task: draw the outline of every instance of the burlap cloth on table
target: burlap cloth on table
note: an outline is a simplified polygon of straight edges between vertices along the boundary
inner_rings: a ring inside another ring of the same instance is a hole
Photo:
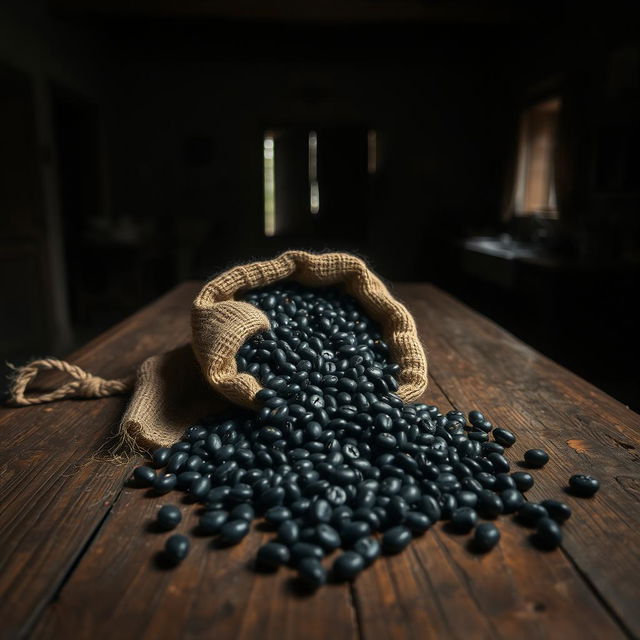
[[[358,257],[345,253],[313,254],[298,250],[286,252],[272,260],[255,262],[231,268],[205,284],[193,302],[191,313],[193,343],[145,360],[137,371],[133,393],[120,426],[122,440],[146,448],[170,445],[179,439],[187,426],[202,417],[229,407],[231,403],[249,408],[259,407],[254,395],[262,388],[257,379],[248,374],[237,372],[236,352],[249,337],[270,327],[267,315],[251,304],[237,300],[244,292],[286,279],[310,286],[338,285],[345,292],[357,299],[369,316],[377,322],[389,347],[390,359],[400,365],[398,395],[406,402],[416,401],[427,387],[427,360],[418,336],[413,318],[404,306],[392,297],[384,283]]]

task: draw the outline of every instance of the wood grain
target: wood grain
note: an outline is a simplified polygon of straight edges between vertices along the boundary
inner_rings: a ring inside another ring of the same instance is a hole
[[[208,638],[213,633],[221,637],[248,638],[297,638],[302,629],[309,639],[327,637],[327,619],[331,620],[332,636],[346,640],[357,636],[355,615],[351,605],[348,585],[332,585],[320,590],[314,595],[302,595],[292,583],[293,572],[283,569],[274,574],[260,574],[253,571],[253,560],[258,548],[270,535],[255,529],[239,546],[220,549],[213,547],[212,537],[193,537],[191,550],[186,560],[176,569],[166,570],[156,558],[169,534],[148,531],[159,505],[174,502],[166,497],[145,497],[143,490],[127,489],[93,544],[85,555],[57,601],[51,605],[33,637],[73,637],[79,631],[93,638],[110,637],[114,628],[124,630],[124,637],[163,638]],[[198,506],[179,504],[184,514],[183,522],[174,532],[191,533],[197,523]]]
[[[0,431],[3,437],[0,446],[0,615],[2,634],[10,638],[26,633],[44,607],[55,594],[119,494],[132,465],[116,465],[107,461],[102,454],[112,428],[117,425],[126,403],[125,396],[94,401],[69,401],[17,409],[0,409]],[[107,378],[128,374],[147,357],[185,342],[189,334],[188,309],[197,284],[189,283],[178,288],[100,336],[69,357],[71,361]]]
[[[535,500],[553,497],[565,500],[575,513],[564,529],[564,548],[572,561],[629,632],[640,636],[640,617],[636,609],[640,596],[640,560],[638,532],[640,525],[639,494],[633,489],[640,481],[638,448],[640,444],[640,416],[583,380],[533,350],[487,319],[475,313],[439,289],[423,285],[404,285],[397,288],[423,330],[430,349],[431,375],[455,407],[464,410],[479,408],[496,424],[512,429],[519,437],[511,452],[511,459],[520,460],[528,448],[545,448],[552,458],[542,471],[534,472],[536,483],[528,496]],[[591,473],[600,479],[603,488],[593,498],[586,500],[567,495],[564,490],[573,473]]]
[[[0,450],[0,616],[3,637],[96,637],[197,638],[210,636],[249,638],[473,638],[620,638],[640,636],[640,615],[634,609],[639,596],[640,543],[638,536],[640,417],[434,287],[412,283],[395,288],[414,314],[423,341],[429,348],[431,379],[425,399],[441,407],[480,408],[496,423],[514,430],[519,438],[508,457],[517,462],[528,447],[543,446],[552,456],[546,468],[534,472],[537,481],[528,498],[563,497],[574,511],[561,549],[543,554],[530,545],[527,531],[505,516],[498,521],[503,538],[492,554],[475,555],[467,547],[469,536],[454,535],[441,522],[397,557],[382,558],[351,585],[329,585],[310,597],[296,589],[289,569],[273,574],[256,574],[251,567],[256,548],[270,535],[256,528],[238,548],[215,549],[209,538],[193,536],[191,554],[179,568],[168,571],[156,557],[167,536],[148,529],[159,505],[181,498],[177,495],[157,498],[122,485],[135,461],[117,467],[96,455],[123,411],[127,398],[64,402],[55,405],[0,411],[3,440]],[[123,376],[147,356],[182,344],[189,336],[188,308],[199,284],[187,283],[93,341],[71,356],[71,360],[104,377]],[[603,487],[595,497],[584,501],[562,493],[568,476],[580,470],[598,475]],[[196,520],[195,507],[188,504],[180,531],[190,532]]]
[[[471,536],[454,533],[442,522],[414,542],[405,553],[397,557],[383,558],[357,579],[354,588],[364,637],[492,639],[527,638],[622,638],[626,637],[562,551],[543,553],[533,547],[529,540],[530,530],[522,527],[508,515],[495,521],[501,532],[501,540],[493,553],[475,554],[468,548]],[[436,405],[445,413],[452,407],[433,378],[422,401]],[[589,612],[590,625],[585,629],[583,620],[574,614],[578,607]]]

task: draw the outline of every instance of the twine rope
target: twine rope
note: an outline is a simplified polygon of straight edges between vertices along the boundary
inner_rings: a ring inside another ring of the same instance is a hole
[[[100,398],[128,392],[133,388],[134,377],[107,380],[99,376],[95,376],[76,365],[54,358],[45,359],[35,360],[23,366],[16,368],[9,386],[9,404],[16,406],[24,406],[40,404],[74,397],[85,398]],[[57,370],[69,375],[73,380],[61,385],[49,392],[38,395],[25,396],[25,392],[29,384],[40,372],[47,370]]]

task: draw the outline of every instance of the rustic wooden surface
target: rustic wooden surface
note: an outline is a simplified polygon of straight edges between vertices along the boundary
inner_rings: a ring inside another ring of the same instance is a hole
[[[530,546],[528,531],[504,516],[499,522],[503,539],[493,552],[479,557],[467,549],[469,536],[451,534],[441,522],[398,556],[380,559],[351,585],[329,585],[310,597],[297,592],[287,569],[273,575],[255,574],[250,566],[256,550],[268,534],[257,529],[239,547],[216,550],[208,538],[194,536],[191,554],[176,570],[166,570],[155,559],[165,537],[148,529],[159,504],[169,502],[123,486],[137,460],[119,466],[105,459],[110,434],[127,403],[124,397],[0,410],[0,628],[3,637],[69,638],[98,637],[174,638],[178,637],[348,639],[391,638],[591,638],[595,640],[640,637],[640,471],[640,416],[536,352],[434,286],[408,283],[393,290],[413,313],[430,357],[430,384],[424,400],[448,410],[479,408],[495,423],[513,429],[519,437],[508,457],[517,462],[528,447],[541,446],[551,453],[551,461],[539,472],[529,498],[560,497],[567,501],[575,512],[565,527],[562,548],[543,553]],[[148,356],[182,344],[189,339],[188,307],[199,285],[187,282],[71,355],[70,360],[103,377],[122,377]],[[567,479],[574,472],[595,473],[603,486],[594,498],[583,500],[564,494]],[[197,520],[196,507],[187,507],[179,531],[190,532]]]

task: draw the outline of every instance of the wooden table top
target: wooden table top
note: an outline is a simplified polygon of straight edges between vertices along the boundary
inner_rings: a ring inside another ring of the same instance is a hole
[[[562,498],[574,512],[564,527],[563,547],[547,553],[531,547],[527,530],[505,515],[497,521],[503,536],[495,551],[481,557],[467,551],[468,535],[451,534],[440,522],[398,556],[381,558],[352,584],[330,585],[307,597],[292,589],[293,572],[284,569],[275,574],[257,574],[250,568],[257,549],[271,534],[256,529],[239,546],[224,550],[212,548],[209,538],[193,538],[191,553],[177,569],[165,570],[154,560],[166,537],[148,530],[159,504],[176,501],[170,497],[150,498],[142,491],[122,486],[139,459],[120,466],[101,458],[101,451],[126,406],[126,397],[68,401],[26,408],[0,410],[1,453],[0,458],[0,630],[3,637],[61,637],[176,638],[181,637],[346,639],[401,638],[591,638],[595,640],[640,637],[640,416],[532,349],[437,288],[427,284],[396,285],[393,290],[415,316],[423,342],[428,348],[431,381],[423,400],[442,408],[481,409],[493,423],[512,429],[519,438],[508,457],[516,462],[528,448],[543,447],[552,457],[544,469],[534,472],[536,481],[528,499]],[[200,285],[192,282],[182,285],[78,350],[69,359],[99,376],[123,377],[145,358],[189,341],[189,305]],[[601,491],[589,500],[567,496],[563,491],[570,474],[591,472],[601,480]],[[195,507],[186,507],[180,532],[189,532],[196,522]]]

